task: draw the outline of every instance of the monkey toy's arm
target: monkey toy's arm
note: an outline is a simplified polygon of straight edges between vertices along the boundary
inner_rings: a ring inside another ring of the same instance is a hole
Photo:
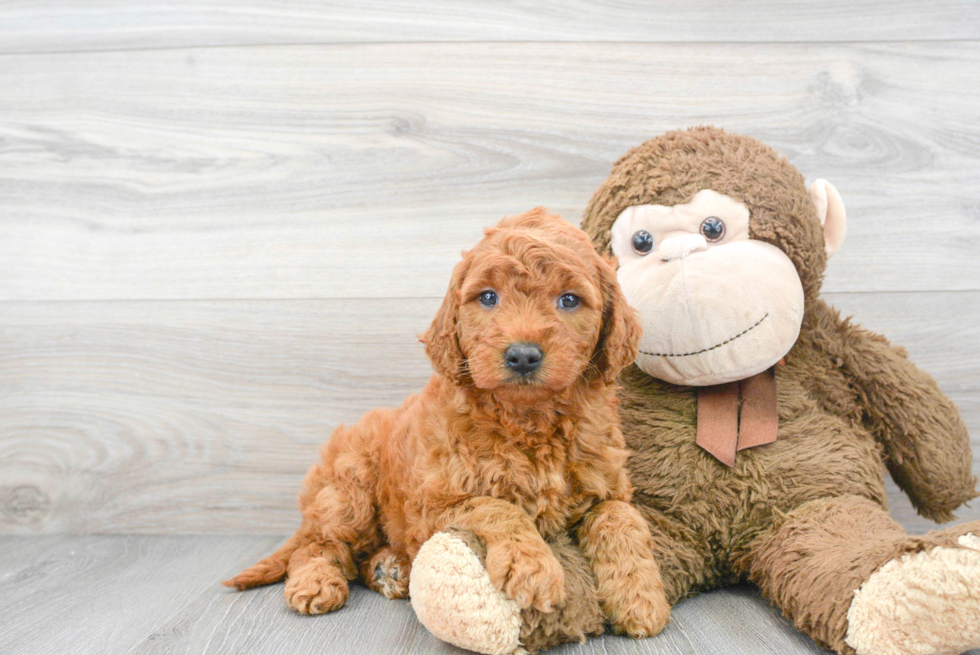
[[[975,492],[976,479],[972,473],[972,458],[968,432],[953,402],[940,391],[934,379],[907,359],[904,349],[893,346],[883,337],[839,318],[836,312],[820,301],[823,318],[834,321],[841,338],[834,350],[861,403],[865,425],[883,445],[886,464],[894,480],[908,495],[913,505],[921,515],[939,522],[952,520],[952,510],[979,495]]]

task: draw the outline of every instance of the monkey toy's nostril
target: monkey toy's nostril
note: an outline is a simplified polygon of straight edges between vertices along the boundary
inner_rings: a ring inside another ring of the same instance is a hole
[[[504,357],[506,367],[515,372],[522,375],[527,375],[533,372],[539,368],[543,355],[541,348],[538,345],[529,343],[516,343],[510,345],[505,352]]]

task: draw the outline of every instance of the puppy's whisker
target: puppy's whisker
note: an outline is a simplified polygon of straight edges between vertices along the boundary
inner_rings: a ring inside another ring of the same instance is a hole
[[[583,371],[583,376],[589,378],[593,378],[601,376],[602,374],[601,368],[593,361],[589,361]]]

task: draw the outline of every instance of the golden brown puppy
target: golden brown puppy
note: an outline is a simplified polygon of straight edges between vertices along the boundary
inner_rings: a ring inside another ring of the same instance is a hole
[[[422,340],[436,372],[422,391],[395,409],[375,409],[351,427],[339,427],[322,449],[322,462],[309,470],[298,501],[304,519],[300,528],[279,551],[223,584],[243,589],[287,579],[285,593],[288,605],[301,613],[325,613],[342,607],[348,596],[348,581],[357,579],[392,598],[406,597],[411,561],[428,537],[450,525],[470,529],[487,543],[486,567],[494,584],[521,605],[547,611],[564,600],[564,573],[544,539],[573,528],[596,576],[600,600],[615,629],[640,638],[660,631],[670,616],[646,523],[630,504],[631,486],[624,467],[627,454],[619,428],[614,381],[621,369],[636,358],[640,326],[621,294],[611,265],[599,257],[583,232],[540,208],[503,220],[455,267],[445,300]]]

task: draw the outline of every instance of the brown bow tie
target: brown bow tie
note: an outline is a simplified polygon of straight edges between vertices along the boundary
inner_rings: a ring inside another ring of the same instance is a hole
[[[774,442],[777,438],[778,421],[776,395],[775,366],[745,380],[698,388],[697,444],[727,466],[734,467],[737,452],[749,448]],[[738,401],[741,394],[741,407]]]

